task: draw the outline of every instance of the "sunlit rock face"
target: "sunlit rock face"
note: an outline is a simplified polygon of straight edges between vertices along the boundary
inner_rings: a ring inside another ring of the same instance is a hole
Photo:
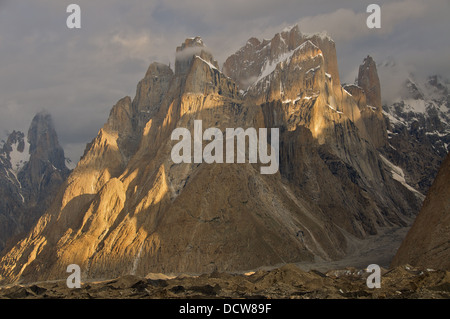
[[[85,278],[109,278],[127,274],[145,275],[150,272],[174,273],[248,270],[281,263],[341,259],[348,254],[354,241],[362,240],[386,227],[400,228],[409,225],[419,209],[423,196],[411,187],[394,178],[392,163],[381,158],[371,134],[374,129],[361,111],[368,96],[361,90],[359,100],[340,86],[334,42],[326,35],[304,35],[295,27],[263,41],[252,38],[224,63],[222,72],[200,37],[187,39],[176,51],[175,72],[163,64],[152,64],[138,85],[135,98],[125,97],[114,106],[106,123],[86,149],[82,158],[61,189],[53,203],[27,237],[3,254],[0,265],[0,278],[4,281],[26,281],[65,278],[67,264],[79,264]],[[202,120],[203,128],[214,127],[224,132],[226,128],[279,128],[279,172],[266,175],[260,173],[261,164],[173,163],[171,151],[176,142],[171,139],[172,130],[183,126],[193,133],[195,120]]]

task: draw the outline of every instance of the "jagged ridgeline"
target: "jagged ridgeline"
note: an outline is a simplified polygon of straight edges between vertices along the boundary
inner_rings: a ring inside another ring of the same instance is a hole
[[[385,227],[403,227],[411,223],[423,200],[423,195],[405,183],[393,178],[392,167],[380,157],[377,148],[386,143],[386,127],[381,111],[379,83],[375,64],[367,60],[368,75],[360,75],[364,80],[353,94],[341,86],[334,42],[324,34],[304,35],[295,27],[263,41],[253,38],[225,61],[222,71],[199,37],[188,39],[176,50],[175,72],[165,64],[152,63],[138,85],[134,99],[126,96],[114,106],[106,123],[86,149],[78,165],[65,182],[52,204],[26,238],[5,253],[1,259],[0,278],[4,281],[27,281],[66,278],[66,265],[79,264],[83,278],[110,278],[126,274],[145,275],[150,272],[184,272],[239,271],[283,263],[337,260],[346,256],[353,241],[376,235]],[[176,141],[171,141],[171,134],[178,126],[193,130],[195,120],[202,120],[203,128],[218,127],[223,133],[226,128],[279,128],[279,171],[275,174],[260,174],[260,164],[173,163],[170,152]],[[364,88],[375,87],[374,96],[367,96]]]

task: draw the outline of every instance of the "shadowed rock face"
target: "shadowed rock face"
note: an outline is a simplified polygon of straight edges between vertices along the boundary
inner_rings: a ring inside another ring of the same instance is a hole
[[[448,154],[428,192],[422,208],[409,232],[400,247],[392,262],[393,266],[408,264],[435,269],[450,269],[450,251],[449,249],[450,237],[450,157]]]
[[[9,240],[11,245],[17,238],[21,234],[28,231],[48,207],[55,196],[58,189],[70,172],[65,165],[64,151],[59,144],[50,114],[40,111],[33,119],[26,138],[24,133],[14,131],[9,136],[0,153],[0,192],[2,199],[0,206],[0,252]]]
[[[368,55],[360,66],[357,81],[357,85],[348,85],[344,86],[344,89],[351,94],[358,106],[361,115],[361,119],[367,131],[368,137],[377,149],[384,147],[387,143],[387,133],[385,120],[382,114],[381,99],[381,91],[380,82],[378,77],[376,64],[372,58]]]
[[[0,262],[0,281],[26,281],[65,278],[67,264],[78,264],[87,278],[110,278],[126,274],[145,275],[150,272],[201,272],[246,270],[281,263],[322,260],[336,260],[345,257],[354,242],[377,234],[381,227],[405,227],[415,215],[421,203],[421,196],[393,178],[392,168],[380,157],[370,138],[357,103],[340,85],[333,42],[329,38],[319,35],[304,37],[294,28],[290,32],[275,36],[271,43],[272,60],[254,62],[274,70],[250,85],[246,92],[239,92],[235,76],[222,73],[200,38],[187,39],[177,50],[175,73],[167,66],[153,63],[138,86],[135,98],[125,97],[114,106],[107,122],[93,141],[87,145],[83,158],[67,180],[52,205],[26,238],[5,253]],[[180,127],[188,128],[192,134],[195,120],[202,120],[203,128],[216,127],[223,132],[227,128],[278,128],[280,132],[280,170],[274,175],[260,175],[260,164],[239,164],[173,163],[170,152],[177,141],[170,140],[173,129]],[[259,41],[251,39],[248,44],[259,46]],[[244,68],[241,74],[257,74]]]
[[[62,170],[66,168],[65,163],[64,152],[59,144],[56,132],[54,128],[53,122],[50,114],[45,112],[39,112],[32,120],[28,133],[28,139],[30,143],[30,150],[31,160],[35,158],[44,161],[48,161],[54,165],[58,169]]]
[[[442,163],[450,148],[450,110],[448,81],[438,76],[430,76],[425,81],[416,79],[411,76],[404,82],[398,99],[391,104],[383,105],[383,113],[385,117],[388,131],[388,142],[382,151],[389,160],[404,170],[408,183],[425,194],[433,182]]]
[[[28,140],[30,144],[29,150],[30,154],[30,159],[25,165],[19,176],[24,187],[29,187],[31,190],[30,197],[31,201],[37,202],[41,192],[45,189],[47,185],[42,183],[42,179],[46,171],[51,175],[50,170],[61,176],[59,185],[69,173],[65,163],[64,151],[59,144],[50,114],[45,112],[41,112],[34,117],[28,132]],[[55,176],[51,177],[50,178],[59,178]]]
[[[366,97],[368,105],[374,106],[377,112],[381,113],[381,105],[382,107],[381,98],[381,88],[376,66],[376,64],[371,56],[367,56],[359,67],[358,80],[358,85],[364,90]]]

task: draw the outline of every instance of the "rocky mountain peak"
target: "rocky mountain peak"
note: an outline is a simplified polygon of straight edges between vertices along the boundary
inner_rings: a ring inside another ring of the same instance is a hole
[[[255,38],[250,38],[244,46],[226,60],[223,66],[223,72],[237,83],[240,89],[244,91],[263,77],[266,76],[269,69],[273,71],[278,63],[282,62],[294,53],[293,52],[306,42],[309,41],[322,51],[325,58],[324,63],[325,72],[331,75],[333,79],[333,85],[340,86],[335,46],[333,41],[324,33],[308,35],[301,33],[298,25],[297,25],[275,34],[273,38],[269,40],[259,40]]]
[[[375,107],[377,112],[381,113],[382,109],[381,108],[382,105],[381,100],[381,88],[377,70],[376,64],[372,57],[368,55],[360,66],[358,76],[357,83],[364,91],[367,99],[367,103],[372,106]]]
[[[360,66],[357,80],[357,84],[349,84],[344,86],[344,90],[350,94],[357,105],[359,110],[361,120],[364,124],[364,129],[368,132],[366,138],[372,142],[376,148],[384,147],[387,142],[386,123],[382,114],[381,103],[381,91],[380,82],[377,73],[376,64],[372,57],[367,56]]]
[[[247,44],[245,45],[257,46],[261,44],[261,41],[258,39],[254,37],[251,37],[247,42]]]
[[[290,29],[286,29],[281,32],[276,34],[271,41],[271,58],[274,59],[284,53],[295,49],[298,47],[298,43],[302,41],[302,35],[298,26],[298,25]]]
[[[275,35],[271,40],[251,39],[225,62],[222,73],[200,37],[189,38],[176,49],[175,75],[166,65],[152,64],[138,85],[135,98],[125,97],[114,106],[107,123],[87,148],[83,157],[54,202],[27,238],[8,251],[0,261],[0,281],[56,279],[66,275],[67,264],[77,263],[85,272],[87,278],[105,278],[128,273],[142,275],[152,272],[181,272],[240,271],[289,262],[312,262],[318,258],[329,261],[344,258],[354,243],[377,234],[382,227],[402,227],[418,209],[420,198],[405,184],[395,179],[393,174],[402,175],[397,168],[382,160],[373,143],[368,143],[365,122],[355,101],[340,85],[334,42],[324,34],[302,35],[296,26]],[[202,120],[202,128],[256,128],[279,128],[279,170],[271,175],[260,174],[260,163],[187,162],[174,163],[171,155],[176,142],[172,137],[175,128],[185,128],[196,136],[195,120]],[[238,95],[236,83],[250,89]],[[375,112],[365,104],[368,122]],[[36,251],[30,258],[28,251]]]
[[[188,38],[186,38],[185,42],[179,47],[176,48],[177,52],[184,50],[187,48],[192,47],[205,47],[204,43],[201,37],[197,36],[196,37]]]
[[[148,68],[144,78],[148,78],[151,77],[156,78],[159,76],[163,75],[163,76],[168,74],[172,75],[173,73],[170,68],[166,65],[161,63],[156,62],[152,62]]]
[[[28,133],[28,140],[30,144],[30,153],[31,157],[44,161],[48,160],[53,165],[58,169],[66,169],[65,162],[64,152],[59,144],[58,139],[51,115],[47,111],[42,111],[35,115],[31,123]]]
[[[175,74],[176,75],[183,75],[187,74],[190,68],[192,60],[197,56],[210,63],[216,68],[218,69],[218,63],[214,59],[212,55],[206,47],[202,39],[198,36],[193,38],[187,38],[182,45],[176,48]]]
[[[70,171],[65,164],[64,152],[59,143],[50,113],[41,112],[35,115],[29,128],[27,136],[19,131],[13,131],[8,137],[6,142],[0,150],[0,195],[1,199],[0,204],[0,252],[9,242],[13,244],[19,235],[27,231],[45,211],[49,206],[55,195],[57,190],[67,177]]]

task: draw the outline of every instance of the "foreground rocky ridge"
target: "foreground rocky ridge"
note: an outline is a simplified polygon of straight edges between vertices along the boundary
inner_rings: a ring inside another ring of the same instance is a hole
[[[149,272],[206,273],[213,271],[236,271],[293,262],[310,262],[338,260],[346,256],[354,241],[377,235],[382,228],[409,226],[421,206],[423,195],[407,184],[394,178],[391,163],[379,156],[377,146],[383,134],[376,131],[383,127],[378,106],[373,110],[359,101],[340,85],[334,42],[324,35],[303,36],[297,28],[274,36],[269,49],[250,50],[248,56],[256,61],[262,53],[258,68],[244,74],[257,76],[245,91],[239,88],[240,75],[223,74],[199,37],[187,39],[177,50],[175,72],[165,65],[153,62],[137,87],[135,98],[125,97],[112,108],[109,118],[95,139],[87,145],[84,155],[57,195],[52,205],[26,237],[3,255],[0,261],[0,282],[30,282],[65,278],[67,264],[78,264],[88,278],[110,278],[130,274],[143,276]],[[202,119],[203,127],[232,128],[278,128],[280,132],[279,172],[272,175],[260,175],[260,164],[237,164],[173,163],[170,154],[174,143],[169,136],[176,127],[186,127],[192,132],[196,119]],[[368,87],[378,86],[375,76],[368,76]],[[250,39],[249,44],[260,46],[255,40]]]
[[[450,270],[450,181],[450,155],[447,155],[439,171],[437,176],[429,190],[422,208],[414,222],[414,223],[400,247],[392,262],[394,266],[401,265],[407,263],[417,266],[427,267],[431,267]]]
[[[144,277],[130,275],[106,281],[96,282],[84,282],[79,289],[68,289],[65,281],[39,283],[9,287],[0,287],[0,299],[53,299],[57,298],[72,299],[190,299],[208,298],[259,299],[402,299],[450,299],[450,272],[416,268],[407,265],[388,270],[382,269],[381,288],[369,289],[366,284],[368,274],[364,269],[348,268],[323,272],[315,270],[304,271],[292,264],[288,264],[280,268],[269,270],[261,270],[245,274],[239,274],[215,272],[198,276],[181,275],[176,277],[172,277],[159,274],[150,274]]]

